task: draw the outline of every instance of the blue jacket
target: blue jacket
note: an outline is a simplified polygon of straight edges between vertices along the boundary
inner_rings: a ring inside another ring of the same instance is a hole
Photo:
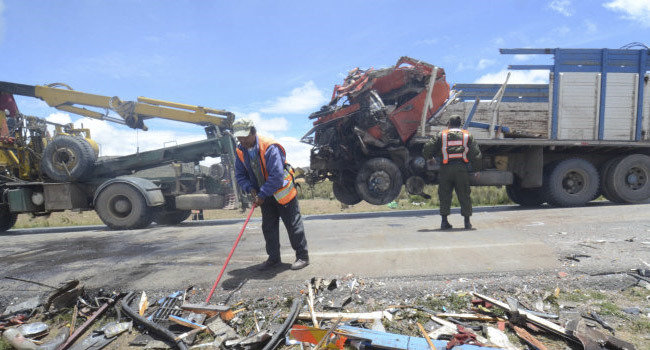
[[[237,182],[241,189],[246,193],[250,193],[252,189],[257,190],[259,197],[264,199],[272,195],[283,186],[284,180],[284,170],[285,156],[275,144],[268,147],[265,154],[266,168],[268,175],[265,183],[260,187],[254,174],[251,168],[250,159],[248,151],[241,144],[236,147],[242,151],[244,158],[244,164],[237,156],[235,163],[235,173]],[[256,137],[255,151],[259,155],[259,146]]]

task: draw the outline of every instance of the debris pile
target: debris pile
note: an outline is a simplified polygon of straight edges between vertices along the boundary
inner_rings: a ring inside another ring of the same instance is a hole
[[[219,305],[197,302],[200,290],[192,287],[152,299],[144,292],[124,292],[88,291],[77,281],[71,281],[56,287],[43,298],[35,298],[9,306],[0,316],[0,349],[112,349],[131,348],[154,349],[258,349],[269,350],[278,348],[323,349],[456,349],[475,350],[492,348],[505,349],[639,349],[650,343],[647,338],[639,348],[615,333],[622,326],[602,307],[573,302],[558,288],[552,291],[532,291],[492,297],[490,292],[454,292],[443,295],[427,295],[422,298],[412,297],[407,293],[396,299],[375,289],[381,287],[349,275],[340,279],[311,278],[303,289],[288,296],[270,295],[231,302],[232,293]],[[635,286],[626,291],[638,296],[639,306],[619,308],[621,313],[638,320],[639,332],[647,331],[650,326],[649,294],[647,286]]]

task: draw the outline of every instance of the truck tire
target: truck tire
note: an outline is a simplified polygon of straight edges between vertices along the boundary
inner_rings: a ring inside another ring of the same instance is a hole
[[[506,193],[510,199],[513,202],[524,207],[534,207],[541,206],[545,201],[544,197],[542,193],[542,188],[522,188],[516,184],[511,185],[506,185]]]
[[[360,203],[361,199],[356,189],[354,182],[350,181],[338,182],[340,181],[332,181],[332,187],[333,193],[336,199],[342,203],[348,205],[354,205]]]
[[[16,223],[18,214],[10,212],[9,208],[7,205],[3,205],[1,206],[0,207],[0,232],[4,232],[12,228],[15,224]]]
[[[95,160],[95,154],[91,147],[88,143],[77,137],[65,135],[55,137],[45,148],[41,162],[41,170],[51,179],[58,182],[75,181],[80,181],[86,179],[90,174],[93,168]]]
[[[135,229],[147,227],[153,220],[153,214],[142,194],[137,190],[131,186],[125,183],[114,183],[109,185],[101,191],[97,197],[95,210],[102,221],[108,226],[113,229]]]
[[[189,218],[191,214],[191,210],[162,210],[157,212],[153,220],[155,222],[160,225],[177,225]]]
[[[401,171],[392,161],[386,158],[373,158],[366,162],[358,173],[356,179],[356,188],[358,193],[362,199],[371,204],[377,205],[381,205],[389,203],[395,199],[400,193],[403,183]]]
[[[602,167],[600,172],[601,180],[601,192],[604,197],[611,202],[616,203],[623,203],[623,200],[619,197],[618,197],[613,189],[613,167],[625,157],[621,156],[619,157],[615,157],[606,161]]]
[[[545,170],[543,189],[546,201],[550,204],[557,207],[580,206],[585,204],[593,199],[599,188],[599,176],[598,172],[591,162],[580,158],[571,158],[549,164]]]
[[[616,200],[620,199],[621,203],[640,203],[646,201],[650,196],[650,157],[642,154],[633,154],[627,156],[612,164],[608,172],[609,178],[608,189]]]

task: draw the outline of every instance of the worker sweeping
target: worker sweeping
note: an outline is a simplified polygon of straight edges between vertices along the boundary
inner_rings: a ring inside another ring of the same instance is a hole
[[[238,185],[243,191],[252,195],[255,204],[261,208],[262,216],[262,229],[268,256],[267,260],[259,265],[259,270],[265,270],[281,265],[279,232],[279,220],[282,219],[289,236],[290,243],[295,252],[296,260],[291,266],[292,270],[302,269],[309,264],[309,259],[306,239],[293,178],[293,172],[286,161],[286,154],[284,148],[274,140],[258,135],[253,122],[247,119],[238,119],[233,124],[233,132],[239,143],[237,150],[237,159],[235,163],[235,172]]]
[[[464,226],[466,230],[472,228],[470,217],[472,213],[472,205],[470,195],[469,171],[472,164],[476,165],[481,158],[481,152],[469,131],[460,128],[462,123],[461,117],[453,114],[448,121],[447,129],[443,130],[426,143],[422,151],[424,159],[430,159],[436,156],[441,157],[438,192],[440,204],[441,226],[443,230],[453,228],[448,219],[452,198],[452,191],[455,189],[461,208],[461,213],[464,218]]]

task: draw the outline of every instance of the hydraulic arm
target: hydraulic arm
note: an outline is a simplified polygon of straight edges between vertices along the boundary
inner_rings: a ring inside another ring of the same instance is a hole
[[[93,94],[76,91],[65,84],[57,83],[44,86],[19,84],[7,82],[0,82],[0,91],[12,94],[38,98],[44,101],[50,106],[60,110],[91,118],[109,121],[127,125],[132,128],[147,130],[143,120],[154,118],[160,118],[196,124],[204,126],[215,126],[221,128],[229,128],[235,117],[233,113],[228,111],[159,100],[139,96],[137,101],[123,101],[116,96],[112,97]],[[105,112],[101,112],[84,108],[83,106],[102,108]],[[121,119],[110,116],[108,110],[114,111]]]

